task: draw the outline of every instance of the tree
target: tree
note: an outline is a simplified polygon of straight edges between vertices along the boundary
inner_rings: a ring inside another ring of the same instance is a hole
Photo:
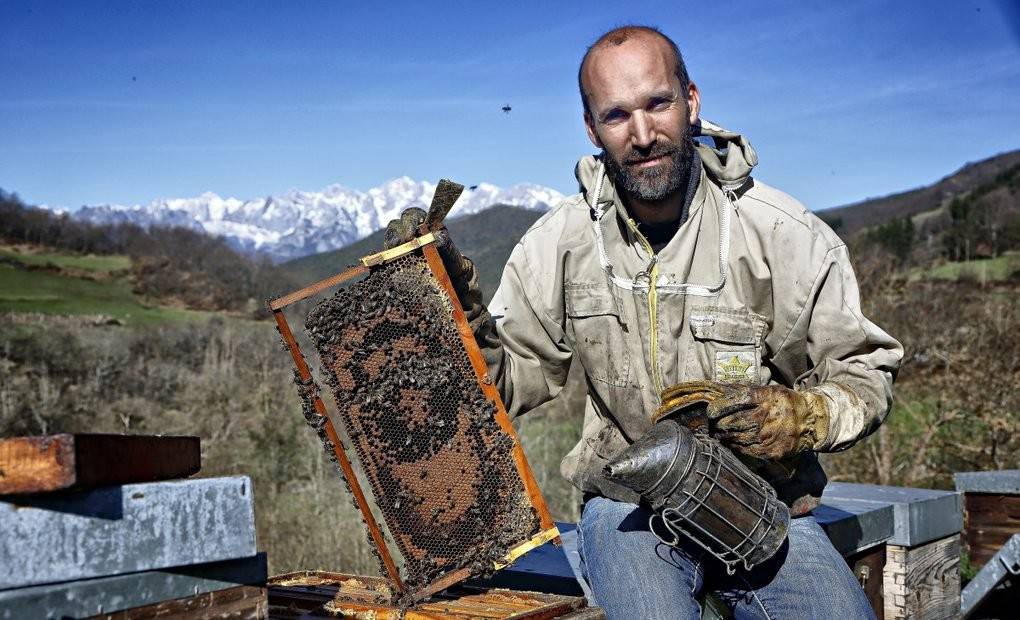
[[[912,251],[915,235],[914,223],[910,217],[903,217],[894,219],[870,230],[867,236],[868,240],[879,245],[898,259],[902,263],[908,259]]]

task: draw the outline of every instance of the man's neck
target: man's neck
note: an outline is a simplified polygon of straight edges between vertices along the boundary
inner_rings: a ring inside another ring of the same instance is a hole
[[[679,220],[683,211],[686,187],[659,201],[645,201],[626,195],[622,197],[629,212],[637,221],[649,224],[659,224]]]

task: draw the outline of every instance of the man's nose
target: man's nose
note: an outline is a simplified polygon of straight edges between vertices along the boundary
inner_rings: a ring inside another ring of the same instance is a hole
[[[642,110],[638,110],[631,116],[631,138],[634,148],[643,149],[650,147],[654,143],[655,137],[654,125],[651,118]]]

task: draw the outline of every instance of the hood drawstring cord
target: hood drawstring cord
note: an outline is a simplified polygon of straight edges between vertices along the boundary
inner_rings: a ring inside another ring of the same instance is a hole
[[[614,267],[606,251],[602,226],[602,220],[606,212],[601,202],[601,197],[606,177],[604,163],[600,161],[596,173],[596,182],[592,198],[589,203],[600,264],[610,281],[619,288],[630,291],[647,291],[653,286],[659,291],[707,297],[716,296],[723,288],[727,279],[729,247],[730,210],[736,208],[737,196],[735,191],[738,187],[726,185],[722,186],[725,204],[719,211],[719,263],[720,279],[717,284],[708,286],[687,283],[671,284],[665,276],[659,276],[656,282],[651,282],[651,274],[657,263],[657,255],[651,254],[649,265],[632,280],[616,276],[614,272]]]
[[[658,261],[658,255],[653,253],[651,260],[645,268],[636,275],[634,279],[635,287],[648,287],[652,279],[652,274],[654,271]],[[647,284],[639,285],[639,281],[645,282]]]

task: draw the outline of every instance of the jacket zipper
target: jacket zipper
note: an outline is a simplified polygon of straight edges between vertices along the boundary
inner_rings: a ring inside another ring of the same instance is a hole
[[[658,361],[658,348],[657,295],[658,265],[654,251],[650,244],[640,231],[632,218],[628,218],[627,221],[630,228],[646,250],[651,260],[651,268],[646,272],[649,278],[648,301],[648,307],[650,322],[650,349],[652,382],[657,395],[661,393],[663,389]]]

